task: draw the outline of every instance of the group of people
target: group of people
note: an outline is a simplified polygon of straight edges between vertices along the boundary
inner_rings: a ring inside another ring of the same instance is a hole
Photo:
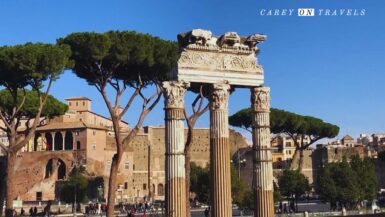
[[[294,203],[287,204],[285,203],[280,202],[278,209],[277,208],[276,213],[281,214],[287,214],[294,213],[295,207]]]
[[[36,206],[34,207],[30,207],[29,212],[30,216],[37,216],[37,207]],[[24,212],[23,208],[22,207],[22,212]],[[22,214],[23,216],[23,213]]]
[[[85,212],[86,216],[93,215],[102,215],[106,213],[107,211],[107,205],[104,203],[89,203],[85,208]]]
[[[127,204],[119,203],[119,209],[120,213],[124,214],[137,213],[147,213],[152,211],[154,207],[153,204],[152,204],[148,202],[136,202],[135,204],[131,204],[125,203]]]
[[[127,214],[127,217],[134,217],[136,213],[143,213],[142,215],[143,217],[147,217],[147,213],[151,212],[152,208],[153,210],[153,205],[147,202],[142,203],[128,204],[119,203],[119,210],[121,214]],[[105,215],[107,211],[107,205],[104,203],[89,203],[85,208],[85,212],[86,216],[93,215]]]

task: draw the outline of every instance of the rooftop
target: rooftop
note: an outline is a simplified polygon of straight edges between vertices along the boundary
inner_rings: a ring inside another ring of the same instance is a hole
[[[76,121],[78,122],[56,122],[50,123],[44,126],[37,128],[37,131],[53,130],[64,129],[81,129],[86,128],[104,130],[108,130],[108,128],[91,124],[87,124],[81,121]]]
[[[67,101],[80,100],[85,100],[92,101],[92,100],[86,97],[72,97],[64,99]]]

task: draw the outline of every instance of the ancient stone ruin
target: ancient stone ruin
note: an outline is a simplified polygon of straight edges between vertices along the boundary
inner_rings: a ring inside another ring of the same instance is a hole
[[[195,29],[189,32],[179,34],[178,39],[180,54],[176,69],[171,72],[172,80],[163,83],[165,101],[166,143],[166,216],[179,217],[186,217],[186,199],[185,172],[184,139],[184,126],[183,122],[184,100],[185,91],[191,86],[203,84],[209,85],[210,121],[210,145],[211,199],[211,217],[232,217],[230,163],[229,134],[228,123],[228,102],[230,89],[236,87],[249,88],[251,92],[251,108],[254,113],[252,118],[253,128],[253,159],[254,163],[253,170],[253,187],[255,198],[255,204],[254,217],[269,217],[274,216],[273,189],[273,174],[270,144],[270,126],[269,122],[270,102],[270,89],[264,86],[264,75],[263,68],[258,64],[256,55],[258,51],[257,44],[266,40],[266,36],[257,34],[246,37],[240,36],[235,32],[229,32],[217,37],[212,35],[210,31]]]

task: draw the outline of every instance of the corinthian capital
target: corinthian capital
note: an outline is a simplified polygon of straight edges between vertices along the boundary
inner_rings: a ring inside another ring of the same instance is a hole
[[[254,111],[261,112],[269,112],[270,110],[270,88],[268,87],[256,87],[251,89],[251,98],[252,108]]]
[[[166,81],[168,82],[163,82],[164,95],[165,101],[165,108],[184,108],[184,96],[186,89],[186,88],[190,87],[188,82],[180,81]]]
[[[228,101],[230,85],[229,84],[221,83],[216,83],[218,84],[213,84],[212,90],[210,96],[210,109],[213,110],[223,109],[227,110],[228,106]]]

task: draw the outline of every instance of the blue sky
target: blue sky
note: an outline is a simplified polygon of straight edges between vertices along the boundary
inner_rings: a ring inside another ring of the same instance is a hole
[[[63,37],[72,32],[87,31],[103,32],[110,30],[133,30],[149,33],[166,39],[175,40],[178,33],[196,28],[210,29],[214,34],[221,34],[228,31],[235,31],[242,35],[248,35],[254,33],[263,33],[268,35],[268,40],[259,46],[261,50],[259,61],[265,68],[266,85],[271,87],[272,106],[301,114],[316,116],[341,127],[340,135],[349,134],[356,136],[360,133],[385,132],[385,103],[384,98],[385,70],[385,0],[272,0],[206,1],[202,0],[192,1],[131,1],[71,0],[63,1],[41,0],[0,0],[0,45],[11,45],[29,42],[43,42],[54,43],[56,38]],[[66,72],[54,85],[52,94],[63,101],[67,97],[84,95],[93,99],[93,111],[107,115],[107,111],[102,99],[93,87],[87,86],[86,82],[75,77],[71,72]],[[282,16],[276,17],[260,16],[260,9],[294,9],[307,7],[329,9],[365,9],[367,15],[358,17],[339,16],[335,17],[320,16],[312,17]],[[249,90],[239,89],[230,98],[229,113],[231,114],[242,108],[249,106]],[[146,124],[155,125],[163,124],[163,103],[160,103],[152,114],[147,118]],[[137,110],[133,110],[124,118],[130,122],[135,122]],[[208,114],[197,124],[201,127],[208,127]],[[192,102],[190,95],[186,103]]]

